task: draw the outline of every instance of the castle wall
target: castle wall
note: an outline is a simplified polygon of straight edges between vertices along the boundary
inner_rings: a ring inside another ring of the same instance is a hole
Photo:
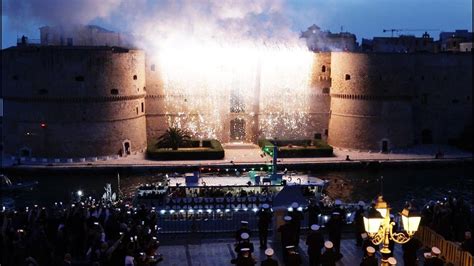
[[[144,55],[143,51],[92,47],[87,48],[45,47],[25,47],[2,50],[2,83],[4,102],[4,128],[3,141],[6,154],[19,154],[21,149],[31,150],[31,156],[40,157],[79,157],[117,155],[122,148],[125,141],[130,142],[130,152],[142,151],[146,148],[144,92],[145,82]]]
[[[310,108],[309,115],[310,124],[308,126],[310,131],[315,133],[310,137],[314,137],[314,134],[320,134],[323,139],[326,139],[328,135],[329,113],[330,109],[331,69],[331,52],[321,52],[319,53],[314,53],[311,80]]]
[[[166,116],[164,86],[159,65],[154,60],[147,56],[145,68],[146,80],[146,96],[145,100],[146,108],[146,133],[148,141],[155,140],[165,132],[168,127],[168,120]]]
[[[459,136],[465,126],[472,124],[472,64],[470,55],[452,54],[424,54],[420,53],[406,54],[392,54],[332,53],[331,117],[329,124],[329,143],[337,147],[365,150],[382,151],[383,141],[387,142],[387,149],[408,147],[415,144],[444,143]]]
[[[332,54],[331,63],[332,68],[331,107],[331,117],[329,123],[329,136],[328,141],[332,146],[364,150],[381,150],[384,140],[388,149],[394,147],[406,147],[414,143],[413,128],[413,109],[411,103],[413,95],[413,87],[409,80],[410,75],[414,72],[414,57],[406,54],[370,54],[337,52]]]
[[[423,131],[431,132],[432,143],[448,143],[450,140],[458,138],[465,126],[472,125],[472,54],[441,53],[439,54],[416,54],[416,73],[412,76],[415,84],[415,95],[413,104],[415,112],[415,125],[414,129],[415,139],[415,143],[425,143],[429,142],[429,138],[423,137]]]

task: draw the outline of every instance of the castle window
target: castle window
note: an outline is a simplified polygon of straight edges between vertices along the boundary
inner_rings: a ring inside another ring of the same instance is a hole
[[[326,72],[326,67],[327,66],[323,65],[321,71],[322,72]]]
[[[327,136],[328,136],[328,129],[324,129],[324,135]]]
[[[48,90],[44,89],[40,89],[39,91],[38,89],[38,94],[40,95],[44,95],[48,94]]]
[[[112,95],[118,95],[119,93],[118,89],[111,89],[110,92]]]
[[[155,71],[155,64],[152,64],[151,67],[151,71]]]
[[[137,80],[137,75],[134,75],[133,78],[135,80]]]
[[[141,106],[141,111],[143,114],[144,110],[144,104],[142,101]]]
[[[19,79],[17,75],[13,75],[12,78],[14,80],[18,80]]]
[[[330,90],[329,88],[323,88],[322,91],[322,93],[327,94],[331,91]]]
[[[345,74],[345,80],[350,80],[351,78],[352,77],[348,74]]]
[[[136,107],[136,113],[138,116],[138,107]]]
[[[77,76],[76,75],[75,80],[79,82],[83,82],[84,80],[84,76]]]
[[[146,87],[143,87],[143,91],[146,91]]]

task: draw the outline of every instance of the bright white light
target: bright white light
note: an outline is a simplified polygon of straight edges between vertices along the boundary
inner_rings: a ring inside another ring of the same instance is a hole
[[[161,209],[160,214],[165,214],[166,212],[166,210],[162,210]]]
[[[186,128],[195,138],[218,138],[226,133],[225,124],[230,108],[231,97],[237,96],[237,105],[250,115],[255,111],[254,107],[259,106],[260,114],[256,122],[262,130],[262,136],[298,137],[311,135],[307,126],[309,119],[309,106],[311,91],[310,84],[313,55],[303,43],[278,43],[249,41],[232,39],[227,42],[213,39],[201,39],[180,33],[176,33],[167,38],[154,40],[156,53],[150,55],[152,61],[159,65],[161,79],[163,83],[164,105],[165,115],[168,125]]]
[[[257,212],[259,210],[256,208],[251,209],[255,212]]]
[[[78,190],[77,193],[78,196],[82,196],[83,195],[83,191],[82,190]]]
[[[231,211],[229,209],[225,209],[226,214],[227,213]]]
[[[298,211],[302,211],[304,209],[302,207],[298,207],[297,209]]]

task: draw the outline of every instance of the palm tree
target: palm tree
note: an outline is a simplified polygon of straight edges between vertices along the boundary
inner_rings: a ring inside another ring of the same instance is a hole
[[[188,142],[189,142],[191,138],[186,131],[176,127],[171,127],[167,129],[165,133],[158,138],[158,141],[156,145],[159,148],[170,148],[173,150],[178,150],[179,147],[184,145]]]

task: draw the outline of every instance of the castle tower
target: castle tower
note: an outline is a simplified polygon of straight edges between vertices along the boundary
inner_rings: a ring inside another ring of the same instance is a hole
[[[2,86],[4,101],[4,129],[3,140],[5,152],[12,155],[57,158],[69,158],[102,156],[143,152],[146,147],[145,110],[144,102],[145,96],[145,57],[143,51],[108,47],[24,46],[2,50]]]
[[[383,151],[388,151],[393,147],[405,147],[414,144],[413,126],[414,122],[412,100],[414,95],[413,90],[413,83],[410,79],[414,72],[415,62],[415,56],[407,54],[375,54],[333,52],[331,60],[331,75],[332,79],[331,96],[331,114],[329,124],[329,135],[328,140],[329,144],[337,147],[362,150]]]

